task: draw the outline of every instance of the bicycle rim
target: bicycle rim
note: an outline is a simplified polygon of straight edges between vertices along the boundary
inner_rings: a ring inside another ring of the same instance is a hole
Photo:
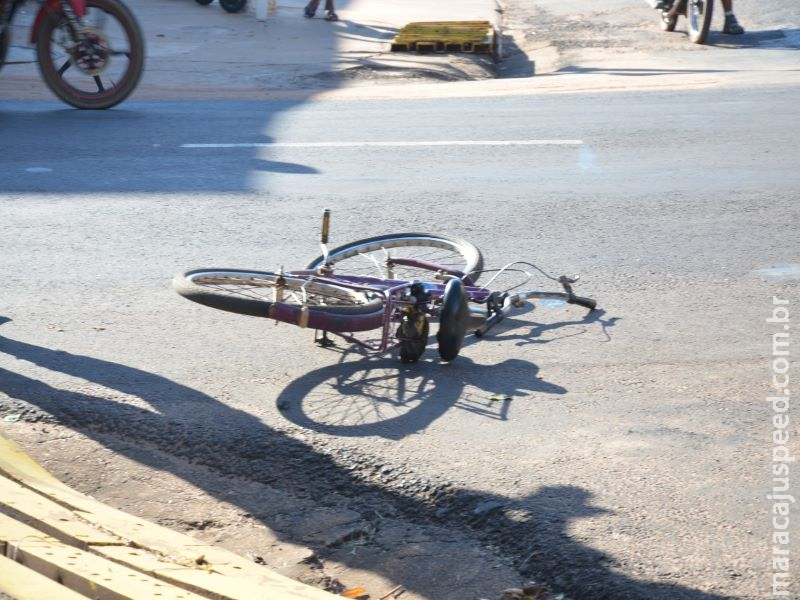
[[[304,326],[330,330],[353,331],[369,329],[378,326],[372,321],[351,323],[346,317],[361,317],[366,315],[383,318],[383,296],[351,289],[309,279],[267,272],[233,269],[195,269],[178,275],[173,280],[174,289],[183,297],[206,306],[239,314],[272,318]],[[331,327],[325,327],[326,317],[345,317]]]
[[[438,234],[414,233],[399,233],[363,239],[335,248],[328,253],[328,264],[339,274],[403,280],[429,279],[436,270],[435,266],[463,274],[481,270],[483,261],[480,250],[470,242],[462,239]],[[392,262],[394,258],[405,259],[414,259],[432,266],[417,266],[399,265]],[[324,264],[324,257],[319,256],[306,267],[311,270],[316,270]]]
[[[713,0],[688,0],[686,18],[687,16],[689,35],[690,39],[693,43],[702,44],[705,40],[708,34],[710,28],[713,9]]]

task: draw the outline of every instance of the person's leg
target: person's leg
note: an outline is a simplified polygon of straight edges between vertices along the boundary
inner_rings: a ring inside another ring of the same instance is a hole
[[[723,8],[725,12],[725,22],[722,33],[735,35],[744,33],[744,29],[738,22],[733,12],[733,0],[721,0]]]
[[[334,6],[334,0],[326,0],[325,8],[326,12],[326,19],[330,21],[334,21],[338,20],[338,16],[335,11]]]
[[[306,17],[310,18],[314,16],[319,5],[320,0],[310,0],[304,9],[304,13]]]

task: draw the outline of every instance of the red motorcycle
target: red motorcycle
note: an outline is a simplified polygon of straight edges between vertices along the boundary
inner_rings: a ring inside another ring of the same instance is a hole
[[[48,87],[64,102],[81,109],[104,109],[114,106],[129,96],[139,81],[144,66],[144,43],[141,30],[131,11],[119,0],[42,0],[33,23],[30,40],[35,47],[40,71]],[[10,43],[11,25],[15,12],[26,0],[0,0],[0,68],[4,63]]]

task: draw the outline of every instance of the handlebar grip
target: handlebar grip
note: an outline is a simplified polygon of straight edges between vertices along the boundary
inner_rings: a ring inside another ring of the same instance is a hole
[[[572,296],[566,301],[571,304],[576,304],[584,307],[590,310],[594,310],[596,308],[597,302],[590,298],[576,296]]]

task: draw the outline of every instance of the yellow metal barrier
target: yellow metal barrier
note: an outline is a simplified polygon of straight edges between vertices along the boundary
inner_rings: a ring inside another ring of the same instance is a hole
[[[490,54],[494,54],[496,45],[494,29],[489,21],[446,21],[444,22],[418,22],[410,23],[399,31],[392,43],[391,50],[396,51],[437,52],[441,53],[460,52]]]
[[[284,577],[235,554],[111,508],[68,487],[51,475],[10,440],[0,435],[0,591],[18,600],[140,600],[157,598],[161,600],[190,600],[208,598],[219,600],[328,600],[337,596]]]

